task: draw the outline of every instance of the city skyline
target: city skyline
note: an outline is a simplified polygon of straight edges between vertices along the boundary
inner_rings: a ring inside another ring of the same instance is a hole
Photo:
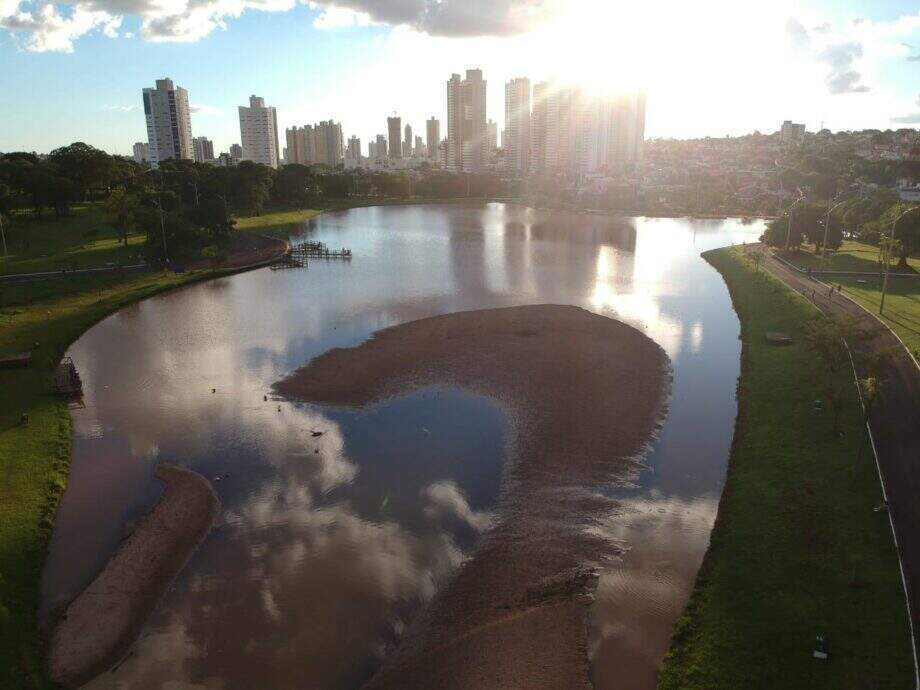
[[[9,119],[0,132],[0,150],[48,151],[77,139],[125,156],[144,133],[136,118],[136,88],[166,74],[190,91],[194,129],[213,140],[217,151],[237,142],[235,108],[255,91],[278,109],[279,130],[301,123],[340,117],[345,131],[369,142],[379,133],[379,120],[394,109],[417,131],[427,116],[446,120],[441,95],[443,74],[478,66],[489,75],[487,117],[504,129],[503,92],[505,82],[524,74],[534,82],[556,79],[604,89],[624,90],[643,85],[653,106],[647,130],[649,138],[736,135],[775,127],[775,122],[790,118],[816,131],[822,122],[831,129],[894,128],[920,123],[916,74],[920,64],[920,14],[907,2],[880,7],[859,0],[836,6],[813,0],[803,7],[782,3],[769,7],[740,10],[708,4],[691,17],[677,5],[664,4],[674,20],[651,40],[646,10],[629,10],[621,17],[611,10],[594,8],[599,22],[585,20],[591,3],[577,2],[558,23],[565,38],[561,51],[545,51],[546,28],[538,23],[505,36],[501,17],[487,17],[465,34],[433,35],[417,28],[390,25],[380,18],[370,22],[346,11],[301,7],[282,13],[248,11],[220,28],[183,43],[144,39],[131,30],[133,19],[126,16],[116,39],[93,32],[55,44],[48,32],[39,46],[28,31],[0,32],[0,52],[9,66],[1,99]],[[572,24],[586,31],[585,44],[605,39],[597,34],[606,24],[613,46],[605,61],[594,60],[574,42]],[[715,12],[731,30],[719,33],[716,47],[703,47]],[[402,72],[410,77],[394,87],[385,75]],[[614,41],[628,26],[635,28],[635,40]],[[688,35],[698,30],[696,42],[676,34],[678,25]],[[34,82],[50,87],[36,92]],[[307,38],[311,50],[299,50]],[[85,100],[87,91],[100,95]]]

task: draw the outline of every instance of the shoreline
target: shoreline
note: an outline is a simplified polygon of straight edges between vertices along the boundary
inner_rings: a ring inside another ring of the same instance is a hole
[[[51,680],[65,687],[76,688],[112,667],[128,653],[151,613],[169,586],[210,531],[219,509],[220,502],[209,481],[194,471],[168,464],[159,464],[154,473],[164,485],[163,493],[155,506],[139,525],[123,542],[92,582],[63,609],[54,627],[50,639],[47,665]]]
[[[702,257],[723,276],[741,325],[742,350],[735,431],[715,524],[687,606],[675,626],[671,646],[659,672],[659,690],[727,690],[754,685],[759,688],[797,687],[805,677],[813,688],[874,687],[914,687],[914,670],[907,608],[887,511],[875,511],[883,496],[873,452],[862,431],[864,421],[851,370],[838,372],[846,403],[840,416],[840,435],[834,433],[830,412],[814,409],[814,400],[823,396],[829,376],[803,341],[807,323],[821,319],[811,302],[751,262],[739,247],[707,251]],[[774,329],[791,334],[794,342],[780,349],[767,343],[763,334]],[[816,635],[825,635],[831,651],[830,663],[812,658]]]
[[[293,400],[359,407],[433,384],[458,386],[497,400],[509,411],[509,432],[495,527],[485,535],[471,557],[410,626],[408,634],[364,688],[441,688],[506,687],[590,689],[587,618],[598,569],[623,551],[597,529],[599,519],[616,509],[616,502],[598,493],[597,487],[626,480],[640,469],[639,457],[661,422],[670,381],[670,365],[664,351],[644,334],[622,323],[572,306],[539,305],[454,313],[407,323],[380,331],[356,348],[330,350],[275,385],[275,392]]]

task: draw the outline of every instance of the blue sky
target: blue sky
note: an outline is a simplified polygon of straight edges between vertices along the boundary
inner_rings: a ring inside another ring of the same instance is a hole
[[[34,0],[0,0],[0,150],[48,150],[78,139],[120,154],[145,137],[139,90],[165,75],[190,91],[194,135],[210,136],[219,152],[240,139],[236,109],[255,93],[277,108],[281,127],[333,118],[365,142],[385,129],[385,117],[395,110],[422,136],[426,116],[445,117],[445,82],[452,72],[481,67],[489,80],[489,117],[503,121],[503,81],[515,76],[568,81],[603,92],[643,87],[648,91],[648,135],[679,137],[773,131],[788,117],[817,129],[822,122],[833,129],[920,126],[920,58],[920,20],[916,1],[875,2],[787,1],[754,3],[713,0],[690,3],[667,0],[623,7],[605,0],[441,0],[320,0],[82,0],[66,5]]]

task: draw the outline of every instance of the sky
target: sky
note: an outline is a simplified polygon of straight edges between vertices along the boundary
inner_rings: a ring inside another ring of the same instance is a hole
[[[133,142],[147,140],[140,91],[166,76],[190,92],[193,134],[213,139],[216,153],[239,141],[238,107],[255,93],[277,108],[279,129],[331,119],[342,122],[344,136],[359,135],[364,149],[376,134],[386,132],[386,117],[396,111],[423,138],[426,118],[439,117],[445,135],[446,82],[452,73],[480,67],[488,83],[488,116],[502,124],[505,80],[517,77],[573,83],[604,94],[643,88],[647,95],[647,136],[685,138],[776,131],[785,118],[806,123],[809,130],[920,127],[920,7],[917,0],[696,0],[649,0],[625,3],[614,0],[79,0],[69,3],[46,0],[0,0],[0,151],[25,150],[43,152],[80,140],[113,153],[130,154]]]

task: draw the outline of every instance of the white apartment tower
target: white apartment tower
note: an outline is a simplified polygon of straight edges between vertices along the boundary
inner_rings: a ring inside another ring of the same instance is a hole
[[[401,138],[402,134],[401,127],[401,118],[395,115],[387,118],[388,128],[388,154],[391,159],[397,159],[402,157],[402,149]]]
[[[530,120],[530,172],[541,175],[546,169],[546,136],[547,114],[547,98],[550,88],[548,82],[538,82],[533,87],[532,113]]]
[[[438,149],[440,142],[440,121],[433,116],[426,121],[426,145],[428,158],[435,159],[438,157]]]
[[[459,74],[454,74],[447,83],[448,129],[447,168],[454,171],[477,172],[482,169],[487,159],[488,145],[486,114],[486,82],[482,77],[482,71],[478,69],[466,70],[466,78],[461,81]]]
[[[412,157],[414,145],[413,132],[411,125],[407,123],[404,129],[403,154],[404,157],[408,158]]]
[[[214,159],[214,149],[212,141],[203,136],[193,138],[194,161],[199,163],[203,163]]]
[[[273,168],[278,168],[280,150],[279,143],[276,111],[274,107],[266,106],[263,98],[252,95],[249,100],[249,107],[243,106],[238,107],[239,112],[241,139],[243,154],[242,159],[266,165]]]
[[[156,80],[156,88],[144,88],[142,92],[148,139],[149,163],[156,168],[161,161],[169,159],[193,159],[193,147],[188,94],[186,90],[173,84],[172,80],[166,78]]]
[[[515,78],[505,84],[505,126],[502,144],[504,151],[505,166],[507,170],[527,174],[531,169],[531,87],[530,80],[526,78]]]
[[[136,142],[133,146],[133,157],[136,163],[144,163],[149,162],[149,144],[144,142]]]

